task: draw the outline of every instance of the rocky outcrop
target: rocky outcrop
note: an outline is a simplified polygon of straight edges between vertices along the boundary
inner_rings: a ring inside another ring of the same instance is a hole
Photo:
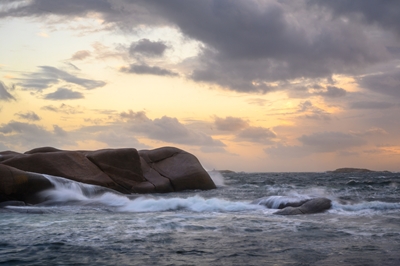
[[[300,202],[299,206],[293,205],[289,205],[278,211],[273,214],[284,215],[290,215],[307,214],[311,214],[323,212],[331,208],[332,204],[331,205],[331,200],[326,198],[312,198],[314,199],[310,199],[303,201]]]
[[[13,201],[22,201],[29,204],[35,204],[40,202],[40,198],[36,197],[36,194],[39,192],[53,187],[49,180],[40,174],[32,173],[24,171],[8,166],[0,164],[0,202]]]
[[[211,178],[194,155],[173,147],[165,147],[153,150],[138,151],[134,148],[116,149],[107,149],[92,151],[64,151],[49,147],[42,147],[27,152],[23,154],[9,151],[0,152],[0,202],[14,200],[19,200],[29,203],[35,203],[34,194],[53,185],[41,174],[53,175],[88,184],[96,185],[112,189],[126,194],[135,193],[162,193],[194,189],[200,189],[204,190],[216,188]]]
[[[273,209],[280,209],[273,214],[284,215],[310,214],[322,212],[331,208],[331,200],[326,198],[318,197],[320,198],[294,198],[282,196],[269,196],[271,197],[257,199],[251,203],[253,204],[262,205],[268,208]]]
[[[361,168],[339,168],[333,171],[328,171],[328,173],[372,173],[377,172],[388,173],[392,173],[389,171],[375,171],[367,169]]]
[[[160,185],[156,185],[156,191],[161,184],[163,190],[181,191],[189,189],[200,189],[204,190],[216,187],[214,183],[207,172],[202,168],[200,163],[196,157],[191,154],[179,149],[171,147],[162,148],[151,150],[145,150],[139,151],[140,158],[143,158],[142,163],[142,169],[145,169],[149,171],[144,172],[144,177],[151,182],[152,179],[155,185],[159,181]]]

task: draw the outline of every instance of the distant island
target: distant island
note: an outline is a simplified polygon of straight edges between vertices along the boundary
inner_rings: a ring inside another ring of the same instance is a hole
[[[375,171],[367,169],[359,168],[339,168],[333,171],[328,171],[328,173],[366,173],[371,172],[369,173],[376,172],[382,172],[391,173],[388,171]]]

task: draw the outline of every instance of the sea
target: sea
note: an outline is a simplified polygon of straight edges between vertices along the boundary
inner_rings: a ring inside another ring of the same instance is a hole
[[[102,188],[70,181],[58,177],[46,176],[55,185],[54,189],[41,193],[46,202],[32,206],[14,206],[0,209],[0,265],[393,265],[400,266],[400,173],[378,172],[356,173],[258,173],[209,171],[218,189],[204,191],[186,191],[177,193],[142,195],[124,195]],[[332,208],[322,213],[290,216],[276,215],[276,206],[283,202],[305,199],[314,197],[325,197],[332,200]],[[259,202],[271,202],[269,209]]]

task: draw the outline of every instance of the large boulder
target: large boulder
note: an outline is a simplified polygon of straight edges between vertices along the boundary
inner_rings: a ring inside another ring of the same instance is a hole
[[[194,155],[174,147],[165,147],[152,150],[143,150],[139,151],[139,155],[143,158],[142,163],[144,170],[145,168],[144,177],[150,181],[155,179],[162,181],[157,184],[153,181],[157,190],[162,188],[167,190],[180,191],[191,189],[200,189],[204,190],[217,188],[207,172],[203,168],[198,160]]]
[[[29,195],[48,188],[50,183],[42,174],[64,177],[74,181],[106,187],[126,194],[135,193],[162,193],[186,190],[200,189],[204,190],[216,188],[215,184],[194,155],[173,147],[167,147],[151,150],[138,151],[132,148],[118,149],[107,149],[92,151],[62,151],[48,146],[31,150],[23,154],[9,151],[0,152],[0,186],[0,201],[21,200],[26,202],[28,197],[23,192],[26,188]],[[27,200],[30,202],[35,200]]]
[[[331,205],[331,200],[326,198],[314,198],[301,202],[303,203],[299,206],[294,207],[292,206],[288,206],[274,213],[274,214],[283,215],[288,215],[307,214],[311,214],[323,212],[331,208],[332,204]]]
[[[54,151],[52,152],[41,152],[18,155],[1,162],[3,164],[25,171],[51,175],[63,177],[72,180],[84,183],[97,185],[110,188],[119,191],[124,190],[118,185],[112,179],[94,164],[82,153],[74,151]]]
[[[125,148],[123,149],[107,149],[85,152],[86,157],[100,169],[116,183],[122,187],[129,193],[135,192],[136,193],[151,193],[155,190],[153,185],[144,178],[139,155],[136,149],[132,148]]]
[[[42,191],[53,187],[50,181],[42,175],[34,173],[27,172],[8,166],[0,164],[0,202],[13,201],[22,201],[29,204],[35,204],[40,202],[41,198],[37,194]]]

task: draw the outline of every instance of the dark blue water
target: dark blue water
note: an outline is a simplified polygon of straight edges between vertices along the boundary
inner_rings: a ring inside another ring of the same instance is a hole
[[[217,190],[128,197],[115,193],[100,191],[96,187],[67,182],[50,177],[56,185],[56,189],[42,194],[48,201],[38,206],[14,207],[0,210],[0,265],[299,265],[400,265],[400,175],[387,173],[339,174],[325,173],[225,173],[223,179],[216,173],[211,173],[220,183]],[[307,215],[285,216],[274,215],[275,210],[251,203],[261,198],[279,201],[323,196],[333,200],[333,208],[323,213]]]

